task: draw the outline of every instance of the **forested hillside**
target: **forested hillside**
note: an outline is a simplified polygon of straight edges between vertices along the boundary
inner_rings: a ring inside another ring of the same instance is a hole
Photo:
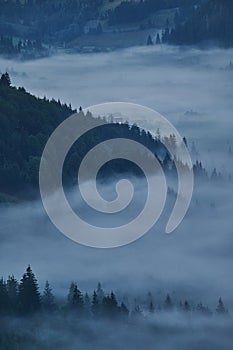
[[[11,86],[10,78],[7,73],[2,75],[0,82],[0,140],[1,144],[0,151],[0,192],[7,193],[13,195],[19,193],[22,195],[26,188],[31,189],[38,190],[38,176],[40,159],[46,143],[50,135],[61,122],[75,112],[71,107],[58,101],[38,98],[25,91],[25,88],[18,88]],[[127,124],[106,124],[102,127],[102,131],[97,133],[93,130],[81,138],[70,150],[68,159],[65,164],[65,168],[64,180],[70,183],[76,176],[78,167],[84,155],[95,145],[108,138],[124,137],[139,141],[144,144],[156,154],[161,145],[159,141],[153,138],[149,132],[141,131],[136,125],[130,126]],[[129,166],[125,170],[122,162],[118,162],[106,168],[105,174],[109,176],[115,173],[125,171],[130,171],[134,169]],[[83,118],[93,118],[91,114],[84,115],[80,107],[80,123]]]
[[[194,7],[190,17],[182,22],[179,11],[177,14],[177,24],[175,28],[165,34],[163,42],[181,45],[184,44],[191,45],[201,43],[219,45],[225,47],[233,47],[233,4],[232,0],[210,0],[201,6]]]
[[[1,193],[22,197],[30,197],[33,193],[37,194],[39,186],[38,180],[40,159],[46,143],[49,137],[59,124],[76,111],[69,106],[53,99],[49,101],[45,96],[43,99],[35,97],[29,93],[22,87],[17,88],[12,86],[8,73],[4,73],[0,80],[0,202],[1,200]],[[74,144],[68,154],[64,164],[63,180],[67,186],[75,183],[79,166],[83,158],[92,147],[108,139],[115,138],[124,138],[131,139],[140,143],[147,147],[159,160],[164,170],[172,175],[176,173],[174,161],[166,150],[161,141],[166,144],[169,143],[174,150],[177,146],[174,135],[169,135],[162,140],[158,137],[153,137],[150,132],[139,128],[136,124],[130,125],[127,123],[110,123],[105,120],[105,125],[97,132],[95,128],[84,135]],[[121,160],[114,160],[106,164],[101,172],[101,178],[109,178],[118,174],[126,173],[138,176],[142,175],[141,170],[132,163]],[[201,162],[197,162],[194,166],[194,173],[203,178],[208,178],[208,174],[202,166]],[[90,112],[83,113],[81,106],[78,115],[81,123],[94,118]],[[217,170],[214,170],[211,178],[218,178]],[[114,152],[110,148],[107,152]]]

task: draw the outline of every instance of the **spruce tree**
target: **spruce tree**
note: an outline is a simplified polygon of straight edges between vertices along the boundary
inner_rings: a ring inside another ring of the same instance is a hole
[[[125,302],[122,302],[119,310],[120,311],[120,315],[124,317],[128,317],[129,313],[129,311],[125,304],[123,303]]]
[[[4,75],[3,73],[0,79],[0,86],[2,86],[9,87],[11,84],[11,80],[9,75],[7,71]]]
[[[56,306],[55,305],[55,298],[52,292],[52,287],[51,289],[50,285],[48,281],[46,281],[44,291],[42,298],[42,305],[44,310],[49,312],[54,311]]]
[[[41,298],[39,290],[38,283],[34,274],[31,269],[30,264],[27,269],[20,282],[19,289],[19,310],[21,314],[30,314],[40,310],[41,306]]]
[[[3,278],[1,278],[0,281],[0,315],[5,315],[7,312],[9,308],[9,300],[7,290],[7,285]]]
[[[171,311],[173,308],[173,304],[170,296],[169,293],[166,297],[164,304],[164,307],[166,311]]]
[[[227,310],[226,310],[223,302],[221,297],[220,296],[219,300],[216,310],[216,312],[220,315],[225,315],[227,312]]]
[[[147,39],[147,46],[149,46],[153,45],[153,42],[150,34]]]
[[[16,279],[15,279],[13,275],[11,276],[9,276],[7,280],[7,290],[9,301],[10,310],[11,312],[15,312],[17,308],[18,294],[18,283]]]
[[[67,298],[69,306],[73,305],[72,304],[73,294],[75,286],[75,283],[73,282],[72,281],[69,289],[68,297]]]
[[[156,40],[156,45],[162,44],[161,43],[161,41],[159,33],[157,33]]]
[[[77,284],[75,282],[73,289],[73,291],[71,299],[71,303],[70,305],[72,309],[72,311],[76,312],[80,315],[83,314],[84,309],[84,305],[83,296],[81,292],[78,288]]]
[[[98,301],[98,297],[96,292],[95,289],[93,295],[92,299],[92,303],[91,307],[92,313],[94,317],[98,317],[100,313],[100,306]]]
[[[190,310],[190,306],[187,300],[184,302],[183,309],[185,312],[191,311]]]
[[[154,313],[155,309],[153,302],[151,301],[149,305],[149,311],[150,313]]]
[[[102,301],[104,297],[104,292],[102,288],[100,281],[97,286],[97,291],[96,291],[99,303],[102,303]]]

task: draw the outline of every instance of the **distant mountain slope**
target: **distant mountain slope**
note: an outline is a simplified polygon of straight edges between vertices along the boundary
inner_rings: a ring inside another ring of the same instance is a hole
[[[88,42],[88,34],[93,34],[97,37],[102,34],[102,30],[106,33],[112,32],[117,32],[125,26],[130,26],[131,30],[135,30],[151,28],[162,28],[169,17],[164,18],[163,25],[159,24],[156,18],[152,18],[154,14],[161,10],[166,10],[180,8],[182,15],[186,20],[193,7],[207,1],[205,0],[139,0],[124,1],[116,0],[23,0],[0,0],[0,33],[2,38],[0,41],[0,54],[15,54],[19,53],[25,54],[25,50],[29,56],[43,54],[50,46],[62,48],[68,43],[81,37],[85,37]],[[96,22],[95,28],[89,26]],[[103,43],[105,39],[103,36]]]
[[[176,44],[189,44],[187,45],[197,44],[202,42],[220,45],[224,47],[233,47],[233,0],[208,0],[208,2],[199,7],[200,6],[195,7],[192,14],[188,20],[183,23],[177,25],[175,29],[174,29],[164,37],[164,42]]]

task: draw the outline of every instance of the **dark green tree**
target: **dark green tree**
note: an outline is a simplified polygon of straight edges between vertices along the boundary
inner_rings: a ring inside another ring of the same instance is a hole
[[[226,310],[223,302],[221,297],[220,296],[219,300],[216,310],[217,314],[222,315],[223,315],[227,314],[227,310]]]
[[[7,285],[3,278],[1,278],[0,281],[0,315],[4,315],[8,312],[9,308],[9,300],[7,290]]]
[[[123,303],[125,302],[122,302],[119,309],[120,315],[123,317],[128,317],[129,313],[129,311],[125,304]]]
[[[54,311],[56,307],[55,302],[55,298],[53,294],[52,289],[48,281],[46,281],[44,290],[42,298],[42,305],[44,310],[49,312]]]
[[[7,71],[4,75],[3,73],[0,79],[0,86],[10,87],[11,83],[11,80],[9,75]]]
[[[13,275],[11,276],[9,276],[7,280],[7,290],[9,302],[10,310],[11,312],[15,312],[17,308],[18,298],[18,283],[16,279],[15,279]]]
[[[98,297],[96,291],[94,290],[92,298],[91,309],[92,313],[94,317],[98,317],[100,314],[100,306],[98,301]]]
[[[115,318],[118,314],[119,309],[118,308],[118,304],[116,298],[116,297],[113,291],[112,291],[110,295],[104,297],[102,303],[102,315],[108,317],[112,319]]]
[[[156,39],[156,43],[157,45],[161,44],[161,41],[159,33],[157,33]]]
[[[100,282],[98,282],[97,289],[96,291],[99,303],[102,303],[102,301],[104,297],[104,292],[102,288],[102,286]]]
[[[153,302],[151,301],[149,305],[149,311],[150,313],[154,313],[155,309]]]
[[[70,306],[72,311],[77,312],[78,315],[82,315],[84,310],[84,302],[82,293],[78,288],[77,284],[75,283],[73,284],[72,285],[72,293],[70,297]]]
[[[147,46],[149,46],[153,45],[153,41],[151,35],[149,35],[147,39]]]
[[[41,306],[41,297],[40,295],[38,283],[36,278],[30,266],[30,264],[27,269],[20,282],[19,289],[19,310],[21,314],[31,314],[35,312],[40,310]]]
[[[166,297],[165,301],[164,302],[164,309],[167,311],[171,311],[173,308],[173,304],[170,296],[169,293]]]
[[[189,304],[187,300],[186,300],[183,305],[183,311],[187,312],[191,311],[189,310],[191,309]]]

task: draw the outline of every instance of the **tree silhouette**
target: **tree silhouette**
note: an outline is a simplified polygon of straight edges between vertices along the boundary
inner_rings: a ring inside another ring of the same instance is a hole
[[[159,33],[157,33],[156,39],[156,43],[157,45],[161,44],[161,41]]]
[[[11,276],[9,276],[7,280],[7,290],[9,302],[9,304],[11,312],[15,312],[16,308],[17,308],[18,296],[18,283],[16,279],[15,279],[13,275]]]
[[[8,311],[9,303],[8,295],[7,291],[7,287],[6,283],[2,277],[0,280],[0,316],[1,314],[4,315]]]
[[[42,298],[42,305],[45,311],[50,311],[50,312],[55,310],[56,305],[55,304],[55,298],[52,292],[52,288],[50,286],[49,282],[47,281],[46,280],[45,287]]]
[[[223,302],[221,297],[220,296],[219,300],[216,310],[216,311],[219,315],[223,315],[227,313],[227,310],[226,310]]]
[[[98,301],[98,297],[96,292],[95,289],[93,295],[92,299],[91,310],[94,317],[98,317],[100,313],[100,306]]]
[[[96,293],[97,293],[98,300],[99,304],[100,302],[101,304],[104,297],[104,292],[103,290],[100,282],[98,282]]]
[[[40,310],[41,306],[41,298],[39,290],[38,283],[32,270],[30,266],[30,264],[27,269],[20,282],[19,289],[19,310],[21,314],[30,314]]]
[[[70,297],[70,306],[72,310],[73,311],[77,312],[80,315],[82,315],[84,310],[84,305],[83,296],[76,283],[75,282],[72,286],[72,293]]]
[[[188,312],[191,310],[190,306],[187,300],[184,302],[183,309],[183,311]]]
[[[153,302],[151,301],[149,305],[149,311],[150,313],[154,313],[155,309]]]
[[[164,309],[167,311],[171,311],[173,308],[173,304],[170,296],[169,293],[166,297],[165,301],[164,302]]]
[[[129,311],[125,304],[123,303],[125,302],[122,302],[120,307],[119,309],[120,315],[124,317],[128,317],[129,313]]]
[[[0,86],[10,87],[11,83],[11,80],[9,74],[6,72],[4,75],[3,73],[0,79]]]
[[[147,46],[149,46],[153,45],[153,42],[150,34],[147,39]]]

